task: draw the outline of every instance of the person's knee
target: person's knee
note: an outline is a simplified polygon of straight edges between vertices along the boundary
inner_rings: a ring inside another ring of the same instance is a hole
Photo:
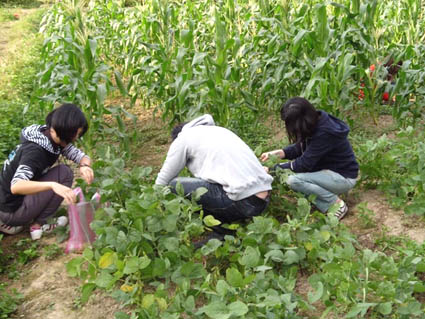
[[[72,184],[74,176],[72,169],[68,166],[63,164],[60,164],[58,168],[59,170],[59,183],[67,186],[71,188]]]
[[[290,175],[287,179],[287,181],[286,182],[291,189],[297,189],[299,185],[301,185],[303,182],[299,179],[297,175]]]

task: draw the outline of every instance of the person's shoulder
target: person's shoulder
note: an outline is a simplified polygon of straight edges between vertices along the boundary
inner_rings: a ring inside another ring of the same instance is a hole
[[[23,158],[37,158],[44,157],[48,156],[48,151],[38,144],[33,142],[25,142],[27,143],[22,143],[18,151],[19,152],[21,153]]]

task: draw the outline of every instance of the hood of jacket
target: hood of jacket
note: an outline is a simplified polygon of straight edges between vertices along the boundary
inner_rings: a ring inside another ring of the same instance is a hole
[[[326,132],[331,135],[341,138],[346,138],[350,130],[347,124],[341,120],[329,114],[324,111],[318,111],[320,112],[320,116],[319,120],[317,124],[316,131]]]
[[[202,125],[211,126],[215,126],[215,123],[212,116],[209,114],[205,114],[201,116],[194,119],[183,126],[182,131],[184,131],[188,129],[193,127]]]
[[[49,138],[42,133],[42,130],[48,127],[45,125],[39,125],[35,124],[30,126],[29,126],[22,129],[20,139],[22,144],[24,143],[31,142],[37,144],[50,153],[58,155],[61,151],[61,148],[53,145]]]

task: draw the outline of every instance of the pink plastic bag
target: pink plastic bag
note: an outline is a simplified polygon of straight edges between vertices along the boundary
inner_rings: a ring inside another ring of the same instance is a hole
[[[93,221],[94,211],[93,202],[86,202],[81,188],[78,187],[73,190],[79,198],[79,202],[75,204],[69,205],[68,210],[69,221],[70,227],[70,237],[67,243],[65,251],[66,253],[75,252],[82,252],[86,244],[90,245],[94,241],[96,236],[90,227],[90,223]],[[96,203],[100,203],[100,196],[97,192],[92,198]]]

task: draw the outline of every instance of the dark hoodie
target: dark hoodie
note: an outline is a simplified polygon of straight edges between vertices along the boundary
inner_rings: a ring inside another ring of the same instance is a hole
[[[348,138],[349,128],[344,122],[333,116],[323,111],[319,111],[320,115],[317,125],[312,137],[302,142],[291,145],[283,149],[285,154],[285,158],[293,161],[277,165],[283,169],[290,169],[296,173],[307,172],[315,172],[327,169],[338,173],[346,178],[357,178],[359,167]]]
[[[23,129],[21,135],[21,143],[10,154],[4,163],[3,168],[0,174],[0,210],[4,212],[14,212],[19,208],[23,201],[24,195],[15,195],[11,193],[11,185],[20,180],[38,180],[57,160],[60,155],[78,164],[85,155],[81,150],[70,144],[63,148],[55,144],[48,134],[44,133],[49,129],[45,126],[33,125]]]

